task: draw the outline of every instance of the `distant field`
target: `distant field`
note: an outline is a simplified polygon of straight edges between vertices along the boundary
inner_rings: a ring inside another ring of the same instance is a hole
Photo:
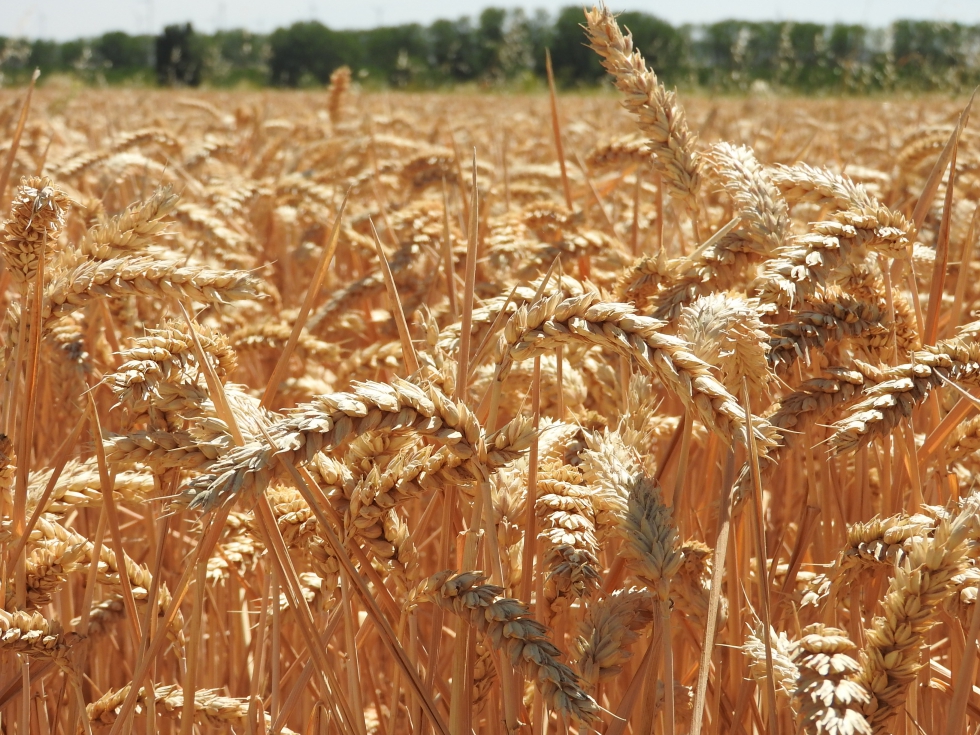
[[[360,93],[341,71],[325,93],[38,89],[17,140],[25,89],[0,91],[0,163],[16,148],[4,190],[0,414],[0,720],[6,733],[150,732],[465,733],[938,733],[974,731],[980,718],[977,675],[980,423],[970,391],[980,388],[980,281],[975,250],[980,199],[980,140],[971,124],[950,144],[965,98],[834,99],[674,97],[626,53],[609,19],[593,16],[593,39],[625,94],[560,95],[532,95]]]

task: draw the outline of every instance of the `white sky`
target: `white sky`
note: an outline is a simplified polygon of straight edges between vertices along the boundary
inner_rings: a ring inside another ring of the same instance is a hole
[[[476,16],[486,6],[543,8],[552,12],[563,6],[576,3],[569,0],[348,0],[341,2],[335,0],[0,0],[0,35],[53,38],[60,40],[98,35],[114,29],[134,33],[157,32],[165,24],[190,21],[201,31],[210,32],[219,28],[244,28],[261,33],[300,20],[316,19],[334,28],[361,28],[410,22],[427,24],[440,17],[453,19],[466,15]],[[798,0],[621,0],[610,3],[615,10],[643,10],[676,24],[711,22],[731,18],[754,20],[803,20],[825,23],[844,22],[883,26],[897,19],[928,19],[980,24],[980,0],[822,0],[806,2]]]

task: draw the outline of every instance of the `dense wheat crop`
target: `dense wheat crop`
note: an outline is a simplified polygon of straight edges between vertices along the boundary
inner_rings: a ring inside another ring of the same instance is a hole
[[[601,56],[620,92],[586,97],[360,94],[341,70],[327,93],[207,93],[38,89],[26,108],[24,89],[0,95],[0,203],[3,207],[0,353],[0,726],[5,733],[505,733],[964,733],[980,726],[976,670],[980,576],[980,413],[980,261],[977,254],[980,142],[964,114],[966,100],[681,99],[659,85],[608,14],[592,12],[586,39]]]

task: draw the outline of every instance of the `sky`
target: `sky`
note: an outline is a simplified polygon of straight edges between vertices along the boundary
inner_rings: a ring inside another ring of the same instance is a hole
[[[243,28],[256,32],[266,32],[297,21],[315,19],[333,28],[363,28],[412,22],[427,24],[437,19],[477,15],[486,6],[521,7],[531,11],[540,8],[553,12],[563,6],[577,3],[570,0],[335,0],[0,0],[0,32],[0,36],[21,36],[61,40],[95,36],[115,29],[133,33],[155,33],[166,24],[191,21],[197,29],[208,33],[218,29]],[[827,23],[842,22],[883,26],[897,19],[920,19],[953,21],[980,25],[980,0],[821,0],[805,2],[795,0],[622,0],[609,3],[614,10],[639,10],[654,14],[674,24],[707,23],[730,18],[750,20],[789,20]]]

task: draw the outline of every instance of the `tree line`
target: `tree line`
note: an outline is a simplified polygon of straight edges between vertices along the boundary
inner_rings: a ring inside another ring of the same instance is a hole
[[[19,83],[36,67],[46,74],[70,74],[90,83],[131,83],[179,85],[312,87],[325,84],[334,68],[347,64],[361,84],[370,87],[428,89],[461,84],[517,88],[535,87],[545,78],[545,50],[550,49],[557,82],[565,88],[592,87],[605,79],[596,55],[584,45],[582,9],[569,6],[556,14],[487,8],[478,17],[356,30],[334,30],[316,21],[298,22],[265,35],[239,30],[199,33],[189,24],[168,26],[157,36],[110,32],[96,38],[63,42],[0,38],[0,83]],[[666,85],[736,92],[762,87],[805,93],[866,93],[880,91],[964,91],[980,85],[980,26],[928,21],[898,21],[885,28],[838,24],[726,21],[711,24],[675,26],[644,12],[624,12],[619,21],[633,32],[635,44]]]

